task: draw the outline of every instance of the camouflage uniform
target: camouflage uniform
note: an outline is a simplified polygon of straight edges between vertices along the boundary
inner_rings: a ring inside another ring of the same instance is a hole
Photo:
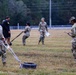
[[[41,41],[44,46],[45,33],[45,31],[48,31],[47,27],[47,23],[45,22],[41,22],[40,21],[39,26],[40,36],[38,45]]]
[[[73,39],[72,40],[72,50],[74,58],[76,59],[76,23],[74,23],[73,27],[72,25],[71,33],[72,31],[71,35]]]
[[[30,26],[26,26],[25,29],[24,34],[22,38],[22,41],[23,45],[26,45],[26,39],[30,36],[30,32],[31,30]]]
[[[4,66],[6,63],[6,50],[4,46],[3,47],[4,42],[3,41],[4,37],[1,29],[1,25],[0,28],[0,55],[2,58],[2,62]]]

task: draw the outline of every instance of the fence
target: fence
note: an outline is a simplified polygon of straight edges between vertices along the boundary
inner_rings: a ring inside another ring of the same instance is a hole
[[[71,25],[52,25],[51,29],[67,29],[71,28]],[[21,26],[17,25],[19,26],[10,26],[11,29],[24,29],[25,27],[26,26]],[[31,26],[32,29],[38,29],[38,26]],[[50,26],[47,27],[50,28]]]

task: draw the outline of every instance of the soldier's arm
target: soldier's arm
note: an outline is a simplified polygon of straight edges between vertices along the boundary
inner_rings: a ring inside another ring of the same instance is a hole
[[[41,28],[41,21],[39,24],[39,30],[38,28],[39,32]]]
[[[72,36],[71,32],[63,32],[65,33],[72,37]]]
[[[72,37],[76,37],[76,27],[72,29],[70,34],[71,36]]]
[[[70,32],[68,33],[67,34],[73,38],[75,37],[75,34]]]
[[[29,27],[29,31],[31,31],[31,27]]]
[[[44,27],[46,27],[46,31],[48,31],[48,27],[46,22],[46,26]]]
[[[72,33],[70,32],[66,34],[68,34],[68,35],[72,37]]]
[[[3,29],[1,25],[0,26],[0,39],[4,40],[2,39],[4,39],[3,33]]]
[[[26,33],[28,29],[28,27],[25,27],[24,33]]]

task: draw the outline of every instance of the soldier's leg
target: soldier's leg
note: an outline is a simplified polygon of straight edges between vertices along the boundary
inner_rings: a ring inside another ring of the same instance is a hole
[[[27,36],[23,35],[22,40],[23,45],[25,45],[25,37]]]
[[[44,41],[45,37],[42,37],[42,45],[44,45]]]
[[[24,35],[23,34],[22,41],[23,45],[26,45],[26,39],[29,37]]]
[[[42,41],[43,46],[44,45],[45,33],[43,31]]]
[[[41,42],[42,38],[42,36],[40,36],[38,44]]]
[[[0,45],[0,55],[2,58],[2,62],[4,67],[6,64],[6,51],[4,46],[2,45]]]
[[[0,56],[2,56],[2,51],[0,49]]]
[[[3,55],[2,53],[2,61],[4,67],[6,64],[6,52],[4,51],[2,51]]]
[[[38,44],[42,41],[42,30],[40,33],[40,36]]]
[[[0,44],[0,58],[2,55],[2,48]]]
[[[6,49],[2,44],[2,61],[4,67],[6,64]]]
[[[76,59],[76,42],[72,42],[72,52],[75,59]]]
[[[25,39],[25,46],[26,44],[26,39],[30,36],[26,36]]]

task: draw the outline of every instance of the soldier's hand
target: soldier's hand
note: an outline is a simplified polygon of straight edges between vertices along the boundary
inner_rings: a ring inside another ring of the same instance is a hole
[[[3,41],[5,41],[5,38],[2,38]]]
[[[10,50],[10,46],[8,44],[7,49]]]
[[[69,35],[71,34],[69,33],[65,32]]]
[[[2,38],[2,40],[5,44],[5,38]]]
[[[70,31],[69,33],[66,34],[71,35]]]
[[[8,31],[8,33],[11,33],[11,31]]]

